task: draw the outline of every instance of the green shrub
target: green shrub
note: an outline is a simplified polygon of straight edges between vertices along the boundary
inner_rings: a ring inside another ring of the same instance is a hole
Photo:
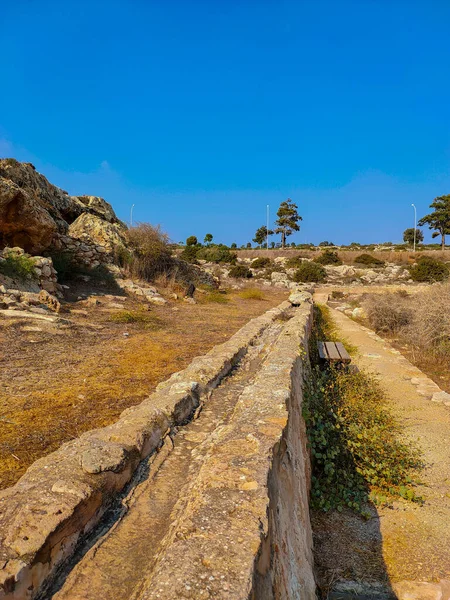
[[[36,274],[34,270],[34,263],[28,254],[19,254],[12,252],[4,252],[4,260],[0,260],[0,273],[8,277],[21,280],[32,279],[36,278]]]
[[[268,257],[259,257],[255,259],[251,262],[251,267],[255,269],[259,269],[267,267],[272,265],[273,261]]]
[[[196,258],[216,263],[226,263],[233,264],[236,262],[237,256],[236,254],[231,252],[227,246],[221,245],[216,245],[209,247],[202,247],[198,248],[196,254]]]
[[[326,272],[324,268],[320,264],[313,262],[303,262],[300,266],[295,273],[293,277],[293,281],[298,282],[322,282],[326,280]]]
[[[326,249],[317,259],[316,257],[315,262],[324,265],[342,265],[342,261],[339,257],[336,251]]]
[[[416,264],[409,267],[410,276],[413,280],[419,282],[441,282],[448,278],[450,273],[448,265],[427,255],[419,257]]]
[[[234,265],[230,270],[229,272],[229,276],[233,278],[251,278],[252,276],[252,272],[247,266],[239,264],[238,265]]]
[[[197,254],[198,252],[201,248],[201,246],[197,245],[186,245],[179,257],[183,260],[190,263],[194,264],[198,264],[197,258]]]
[[[354,259],[355,264],[361,265],[369,267],[383,267],[385,264],[385,262],[375,257],[370,255],[370,254],[365,253],[358,256]]]
[[[300,253],[287,259],[285,263],[286,268],[298,268],[302,265],[304,261],[303,259],[307,258],[307,254],[303,253]]]

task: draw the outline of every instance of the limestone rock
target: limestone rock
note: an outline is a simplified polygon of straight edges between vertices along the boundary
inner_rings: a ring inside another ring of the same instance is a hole
[[[126,227],[116,216],[111,206],[104,199],[94,196],[71,196],[65,191],[52,184],[29,163],[22,163],[12,158],[0,159],[0,246],[20,246],[30,253],[35,254],[48,249],[71,249],[71,240],[67,236],[71,224],[79,222],[75,229],[77,239],[84,232],[88,238],[98,239],[100,246],[112,246],[119,242],[123,244],[123,235]],[[105,226],[93,225],[92,219],[97,220]],[[87,230],[82,232],[80,228],[85,223]],[[85,220],[78,221],[83,215]],[[102,249],[99,253],[105,253]]]
[[[21,246],[31,253],[36,253],[49,247],[57,230],[57,226],[48,211],[35,201],[33,197],[10,180],[0,177],[0,245]]]
[[[93,244],[97,244],[111,249],[117,246],[126,245],[125,234],[125,226],[119,222],[114,223],[106,221],[95,215],[87,213],[83,213],[69,226],[69,234],[76,239],[82,239],[88,241]]]
[[[301,292],[298,291],[291,293],[288,300],[294,306],[298,306],[305,302],[310,302],[311,304],[313,298],[311,293],[304,291]]]

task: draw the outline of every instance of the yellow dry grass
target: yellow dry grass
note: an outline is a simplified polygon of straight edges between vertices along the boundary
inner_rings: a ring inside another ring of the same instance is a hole
[[[56,449],[63,443],[78,436],[85,431],[110,424],[115,421],[123,410],[142,401],[162,381],[189,364],[193,357],[206,353],[213,346],[226,340],[246,322],[285,299],[286,291],[272,290],[266,294],[267,302],[241,299],[237,293],[228,293],[226,304],[211,302],[192,305],[179,301],[141,313],[142,307],[136,300],[127,299],[122,310],[134,314],[148,314],[162,326],[157,329],[149,327],[146,319],[125,323],[111,321],[112,316],[122,312],[107,308],[105,301],[98,307],[87,308],[84,303],[76,303],[72,308],[88,310],[88,317],[73,313],[69,318],[75,325],[67,329],[38,323],[40,331],[24,331],[24,325],[36,326],[36,322],[31,323],[0,321],[0,367],[1,371],[0,402],[0,489],[14,484],[32,462]]]

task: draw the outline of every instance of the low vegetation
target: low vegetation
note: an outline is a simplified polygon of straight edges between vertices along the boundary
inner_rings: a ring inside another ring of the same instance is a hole
[[[268,267],[273,265],[273,261],[270,258],[266,257],[258,257],[252,261],[251,266],[254,269],[260,269]]]
[[[303,263],[305,258],[307,258],[307,255],[300,253],[296,255],[288,258],[285,264],[286,268],[299,268]]]
[[[317,258],[316,257],[315,262],[324,265],[342,265],[342,260],[338,255],[336,251],[334,251],[327,249]]]
[[[246,266],[241,264],[237,265],[232,266],[229,272],[229,276],[233,278],[250,278],[252,277],[252,273],[250,269]]]
[[[416,263],[409,268],[410,275],[413,280],[419,282],[441,282],[448,278],[450,273],[448,265],[430,256],[425,255],[418,258]]]
[[[27,254],[17,254],[14,252],[8,252],[2,261],[0,259],[0,273],[8,277],[21,280],[32,279],[36,277],[36,274],[34,270],[34,263]]]
[[[356,265],[361,265],[367,267],[383,267],[385,264],[385,262],[367,253],[363,253],[355,258],[354,261]]]
[[[311,508],[327,511],[333,509],[349,508],[361,514],[365,514],[365,504],[369,500],[379,503],[388,503],[392,498],[399,497],[419,502],[412,479],[415,471],[420,465],[418,452],[415,448],[401,441],[401,429],[388,410],[385,398],[377,380],[368,374],[333,368],[321,369],[317,364],[317,356],[313,353],[313,372],[309,382],[305,399],[304,412],[312,458]],[[326,311],[316,310],[316,322],[314,336],[316,340],[331,339],[330,326]]]
[[[238,296],[243,299],[250,300],[257,300],[261,301],[265,299],[264,295],[262,291],[256,288],[246,288],[238,293]]]
[[[109,320],[115,323],[132,324],[136,324],[145,325],[145,328],[155,330],[163,327],[165,322],[150,312],[142,310],[122,310],[112,314]]]
[[[293,275],[293,280],[296,282],[324,282],[326,279],[326,272],[322,265],[315,262],[303,262]]]
[[[226,290],[220,290],[209,290],[202,298],[202,302],[211,302],[221,304],[225,304],[229,302],[229,298],[228,298]]]

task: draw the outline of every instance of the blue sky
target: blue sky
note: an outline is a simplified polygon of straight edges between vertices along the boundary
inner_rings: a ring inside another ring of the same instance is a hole
[[[2,89],[0,95],[0,155],[29,160],[54,183],[74,194],[96,194],[110,200],[119,216],[127,221],[132,203],[136,220],[160,223],[175,241],[212,232],[216,241],[246,243],[265,220],[266,203],[273,216],[280,202],[291,196],[304,219],[300,232],[288,240],[299,242],[330,240],[339,243],[400,240],[404,229],[413,225],[413,201],[422,216],[435,196],[450,193],[450,2],[446,0],[269,1],[259,0],[89,0],[18,0],[2,4],[0,19],[0,50],[2,58]]]

